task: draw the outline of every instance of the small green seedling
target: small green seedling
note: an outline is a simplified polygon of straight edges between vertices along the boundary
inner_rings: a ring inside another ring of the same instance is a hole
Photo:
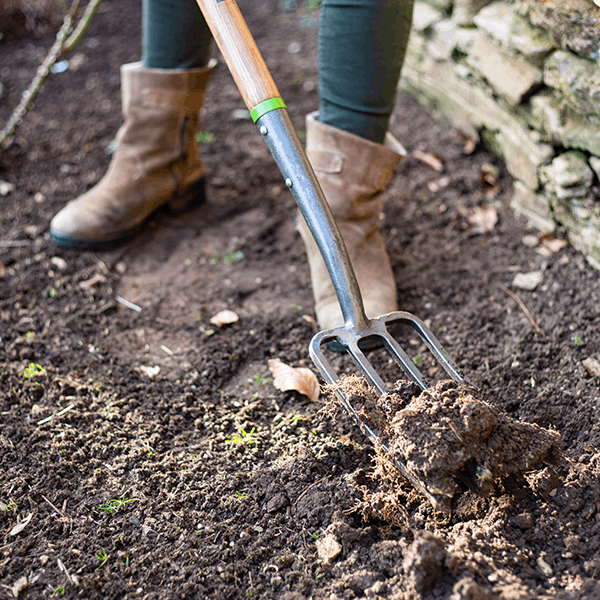
[[[96,569],[97,570],[104,566],[104,565],[108,560],[109,556],[108,555],[103,547],[101,547],[100,550],[95,553],[96,558],[100,561],[100,563]]]
[[[28,367],[24,370],[23,377],[29,379],[38,377],[42,377],[46,375],[46,371],[42,366],[34,363],[30,363]]]
[[[206,131],[201,131],[196,134],[196,141],[199,143],[211,144],[215,141],[215,137],[214,133]]]
[[[55,298],[58,294],[56,288],[50,288],[48,294],[50,298]]]
[[[319,536],[315,534],[308,532],[311,537],[316,540],[319,540]]]
[[[412,360],[413,364],[417,367],[422,367],[424,362],[422,357],[417,355]]]
[[[264,377],[264,378],[259,374],[258,373],[255,377],[255,382],[259,385],[266,385],[272,382],[274,378],[270,377]]]
[[[243,494],[237,490],[236,491],[236,492],[238,499],[242,499],[247,497],[247,494]]]
[[[35,339],[35,332],[30,330],[26,332],[25,336],[26,340],[32,340],[34,337]]]
[[[123,492],[123,493],[120,499],[112,499],[96,507],[97,509],[102,510],[108,511],[111,515],[121,509],[130,502],[137,500],[137,498],[125,499],[126,494],[127,490]]]
[[[224,264],[229,264],[243,260],[244,256],[243,251],[239,250],[228,253],[223,256],[222,260]]]
[[[65,587],[63,586],[58,586],[60,587],[55,588],[52,593],[53,596],[58,595],[64,595],[65,593]]]
[[[583,340],[581,339],[579,335],[573,335],[570,339],[574,342],[575,346],[580,347],[584,345],[585,344]]]
[[[8,512],[10,511],[17,512],[17,505],[14,500],[10,500],[8,504],[4,504],[4,503],[0,501],[0,511],[3,512]]]
[[[295,304],[290,304],[290,309],[296,311],[301,312],[303,309],[303,307],[299,305]]]
[[[234,433],[233,438],[234,439],[226,440],[227,443],[244,444],[251,445],[257,441],[252,437],[255,431],[255,427],[253,427],[250,432],[246,432],[244,429],[240,428],[238,429],[238,433]]]

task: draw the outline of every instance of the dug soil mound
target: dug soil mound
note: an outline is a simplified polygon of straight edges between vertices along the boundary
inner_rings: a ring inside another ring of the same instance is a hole
[[[207,175],[207,203],[184,215],[154,214],[135,241],[104,253],[80,253],[53,246],[48,235],[49,220],[69,200],[93,186],[107,169],[120,121],[119,65],[140,60],[140,0],[105,0],[84,39],[47,80],[8,147],[0,153],[0,598],[60,598],[165,600],[258,598],[282,600],[376,598],[400,600],[585,599],[600,598],[600,391],[600,277],[564,239],[560,229],[543,238],[510,211],[511,182],[501,163],[406,96],[399,95],[390,129],[409,151],[384,197],[382,229],[397,284],[401,307],[424,319],[463,372],[494,406],[512,419],[559,433],[562,441],[562,462],[525,472],[526,484],[513,487],[498,484],[485,498],[458,484],[449,515],[436,510],[414,486],[383,468],[374,449],[348,415],[326,416],[321,403],[274,387],[268,365],[274,358],[294,367],[311,368],[307,345],[316,331],[308,266],[295,225],[295,204],[221,59],[208,92],[199,137]],[[244,0],[239,3],[302,137],[305,114],[318,108],[316,63],[318,11],[288,0]],[[0,122],[5,124],[54,40],[54,31],[0,39]],[[420,344],[400,333],[399,341],[427,378],[440,378]],[[376,368],[390,385],[400,377],[397,368],[383,359]],[[538,287],[524,290],[514,277],[533,273]],[[339,373],[353,373],[353,364],[344,357],[333,358]],[[213,317],[227,308],[239,319],[216,325]]]
[[[481,391],[468,383],[444,380],[427,390],[422,390],[415,382],[397,381],[391,390],[379,397],[373,389],[368,387],[364,379],[348,375],[332,386],[333,393],[342,393],[355,410],[359,419],[378,433],[376,451],[382,463],[398,468],[432,503],[437,510],[450,512],[452,498],[461,490],[460,483],[479,495],[487,496],[493,493],[495,483],[501,481],[515,485],[525,483],[524,473],[531,474],[537,466],[540,470],[549,464],[558,464],[561,435],[532,424],[519,422],[494,407]]]

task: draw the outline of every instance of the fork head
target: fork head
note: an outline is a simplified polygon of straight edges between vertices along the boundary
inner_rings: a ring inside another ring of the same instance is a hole
[[[422,389],[427,389],[422,374],[390,332],[389,327],[399,323],[410,326],[429,349],[435,358],[453,380],[460,381],[465,380],[455,363],[423,321],[414,315],[404,311],[395,311],[367,321],[365,326],[359,328],[349,324],[317,333],[310,342],[309,350],[312,360],[326,381],[331,384],[340,378],[322,350],[322,345],[335,343],[348,353],[369,383],[380,395],[386,392],[385,384],[363,351],[376,346],[383,346],[410,379],[420,385]]]

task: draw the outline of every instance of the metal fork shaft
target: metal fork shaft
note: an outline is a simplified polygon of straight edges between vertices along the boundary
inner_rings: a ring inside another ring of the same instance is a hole
[[[366,315],[357,280],[346,248],[331,211],[294,128],[286,109],[282,108],[266,113],[258,119],[257,124],[283,176],[295,199],[320,251],[332,281],[341,308],[345,323],[360,330],[368,329],[369,321]]]

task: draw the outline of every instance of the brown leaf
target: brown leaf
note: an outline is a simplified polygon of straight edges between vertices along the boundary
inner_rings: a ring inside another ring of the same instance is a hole
[[[431,168],[438,172],[443,172],[444,168],[443,162],[439,156],[435,154],[431,153],[426,153],[419,150],[415,150],[411,153],[416,159],[422,162]]]
[[[282,391],[296,391],[308,397],[313,401],[317,401],[320,394],[320,387],[316,376],[309,368],[295,368],[288,365],[277,359],[272,359],[268,361],[268,366],[273,378],[273,385],[278,389]]]
[[[552,234],[541,235],[539,239],[543,246],[555,254],[567,246],[568,242],[564,239],[554,237]]]
[[[460,137],[463,142],[463,154],[469,155],[473,153],[477,145],[477,141],[460,133]]]
[[[497,210],[492,205],[485,205],[483,206],[477,207],[473,213],[467,216],[467,219],[471,227],[469,231],[472,235],[487,233],[493,231],[498,220]]]
[[[481,166],[481,190],[486,199],[490,200],[497,196],[500,192],[501,188],[497,182],[498,172],[497,168],[491,164],[487,163]]]

